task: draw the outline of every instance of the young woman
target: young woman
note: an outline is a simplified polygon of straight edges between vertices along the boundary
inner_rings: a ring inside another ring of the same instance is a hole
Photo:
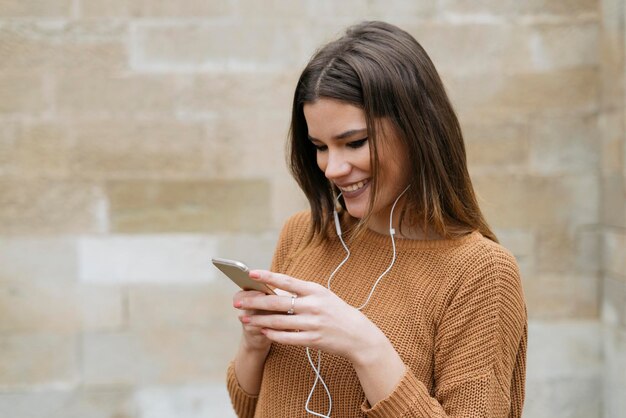
[[[468,173],[461,129],[438,74],[425,51],[407,32],[383,22],[366,22],[349,28],[344,36],[319,50],[304,69],[295,91],[290,134],[290,164],[292,172],[310,202],[310,211],[295,214],[283,227],[270,271],[254,270],[249,276],[276,288],[277,296],[242,290],[234,296],[234,306],[239,310],[244,332],[237,355],[228,370],[228,388],[234,408],[240,417],[288,418],[312,416],[329,417],[520,417],[524,398],[527,315],[517,264],[511,254],[498,244],[479,209]]]

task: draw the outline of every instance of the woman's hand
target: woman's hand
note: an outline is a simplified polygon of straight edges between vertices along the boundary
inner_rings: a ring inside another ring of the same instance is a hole
[[[256,315],[261,315],[271,313],[242,307],[243,300],[252,301],[256,298],[267,296],[263,293],[258,291],[248,290],[250,291],[240,291],[235,294],[233,298],[233,305],[235,308],[242,309],[242,311],[238,316],[240,322],[242,322],[243,334],[242,344],[244,345],[244,349],[252,351],[268,353],[269,349],[272,341],[266,337],[261,331],[261,327],[245,322],[244,323],[244,318]]]
[[[315,283],[301,280],[285,275],[262,270],[252,270],[249,276],[273,287],[278,295],[243,295],[239,308],[245,310],[240,320],[253,332],[262,334],[267,340],[283,344],[309,347],[344,357],[352,363],[368,401],[372,405],[385,398],[392,392],[406,371],[406,366],[389,340],[379,328],[357,309],[349,305],[327,288]],[[291,295],[297,295],[294,300]]]
[[[310,347],[341,356],[354,363],[369,360],[368,355],[375,355],[377,349],[389,342],[381,330],[357,309],[349,305],[327,288],[315,283],[301,280],[285,275],[262,270],[252,270],[250,277],[274,287],[279,295],[264,295],[257,292],[240,292],[236,298],[240,303],[238,307],[244,311],[240,318],[251,342],[258,345],[268,344],[272,341],[284,344]],[[293,301],[293,314],[286,314],[292,307],[292,294],[297,296]]]

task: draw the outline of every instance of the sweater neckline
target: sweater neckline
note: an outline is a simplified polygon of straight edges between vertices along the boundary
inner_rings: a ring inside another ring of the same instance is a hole
[[[475,230],[459,238],[441,239],[436,239],[430,240],[395,237],[395,244],[397,249],[441,249],[459,246],[479,239],[483,236],[479,231]],[[365,229],[359,241],[373,244],[377,246],[391,246],[391,239],[389,235],[379,233],[370,229]],[[353,221],[349,215],[347,216],[348,222]],[[347,220],[345,215],[343,221]]]

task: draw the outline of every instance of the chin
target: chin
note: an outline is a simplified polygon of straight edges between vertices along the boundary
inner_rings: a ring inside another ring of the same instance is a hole
[[[346,205],[346,209],[349,214],[353,217],[356,218],[361,219],[365,216],[366,210],[367,208],[361,205]]]

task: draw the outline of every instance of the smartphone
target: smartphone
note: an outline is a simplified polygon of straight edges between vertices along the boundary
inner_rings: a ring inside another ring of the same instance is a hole
[[[212,258],[212,263],[243,290],[255,290],[267,294],[275,294],[275,292],[268,286],[249,277],[249,269],[243,262],[234,260],[218,258]]]

